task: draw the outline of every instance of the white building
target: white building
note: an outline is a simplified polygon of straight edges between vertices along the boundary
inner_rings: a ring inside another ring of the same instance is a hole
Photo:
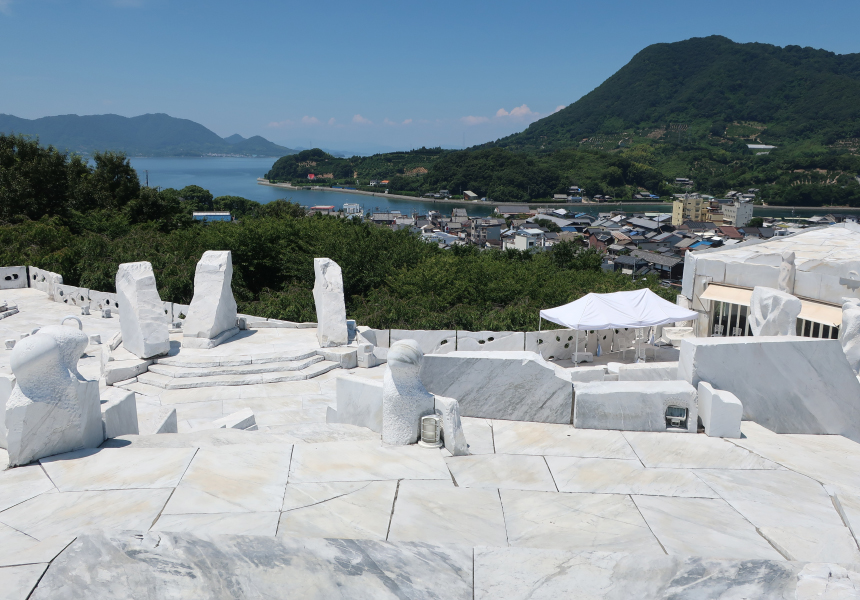
[[[796,277],[792,293],[801,300],[803,307],[797,322],[797,333],[804,336],[837,339],[841,323],[843,298],[860,298],[860,226],[851,222],[823,227],[807,229],[794,234],[768,240],[752,239],[730,247],[686,253],[681,296],[679,302],[700,313],[696,331],[698,336],[729,335],[748,335],[747,318],[753,287],[760,286],[777,288],[783,252],[795,252]]]
[[[543,230],[536,229],[524,229],[518,230],[514,236],[504,241],[504,249],[508,249],[527,250],[535,248],[539,249],[543,249],[545,245],[545,240]]]
[[[723,216],[723,224],[736,227],[745,227],[753,217],[753,203],[746,201],[740,202],[736,200],[732,203],[726,204],[722,206]]]
[[[360,205],[356,204],[347,203],[343,205],[343,211],[345,215],[362,214],[362,209]]]

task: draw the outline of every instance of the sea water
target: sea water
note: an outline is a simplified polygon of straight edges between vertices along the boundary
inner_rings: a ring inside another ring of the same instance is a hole
[[[339,209],[346,203],[360,204],[364,213],[371,211],[399,211],[410,216],[414,211],[425,215],[430,209],[449,215],[453,208],[465,208],[470,216],[490,216],[495,205],[491,203],[473,205],[398,199],[342,192],[291,190],[257,184],[257,177],[264,177],[277,159],[273,157],[261,158],[217,157],[138,157],[130,159],[143,185],[146,181],[148,171],[149,186],[180,189],[188,185],[197,185],[208,190],[215,196],[234,195],[264,203],[280,199],[286,199],[304,206],[332,205]],[[572,212],[582,212],[593,215],[618,210],[629,212],[671,212],[671,203],[625,203],[622,207],[617,204],[549,204],[564,208]],[[763,209],[756,207],[753,213],[757,216],[786,217],[804,217],[831,212],[850,212],[843,209],[822,207],[816,208],[775,208]]]

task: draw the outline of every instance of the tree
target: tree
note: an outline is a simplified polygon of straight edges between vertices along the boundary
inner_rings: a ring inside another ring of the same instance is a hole
[[[763,225],[763,218],[761,217],[755,217],[751,218],[747,225],[749,227],[762,227]]]
[[[211,192],[197,185],[190,185],[179,190],[179,196],[187,210],[190,212],[197,211],[213,211],[213,196]]]

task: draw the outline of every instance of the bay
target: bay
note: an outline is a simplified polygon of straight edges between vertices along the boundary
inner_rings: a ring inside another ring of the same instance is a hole
[[[278,199],[286,199],[304,206],[331,205],[340,208],[346,203],[356,203],[363,207],[363,212],[399,210],[402,214],[426,214],[430,209],[449,215],[454,208],[466,208],[469,216],[490,216],[495,205],[491,203],[478,205],[402,199],[351,193],[320,190],[289,190],[257,184],[257,178],[265,175],[277,159],[273,157],[259,158],[217,157],[131,157],[130,162],[137,171],[142,185],[148,177],[150,186],[180,189],[188,185],[197,185],[210,191],[215,197],[229,195],[239,196],[265,204]],[[563,207],[570,211],[582,212],[593,215],[618,210],[629,212],[671,212],[671,203],[626,203],[622,206],[614,204],[546,204],[542,206]],[[834,212],[855,212],[859,209],[820,207],[816,208],[766,207],[755,206],[754,216],[785,217],[806,217]],[[529,204],[533,209],[541,204]]]

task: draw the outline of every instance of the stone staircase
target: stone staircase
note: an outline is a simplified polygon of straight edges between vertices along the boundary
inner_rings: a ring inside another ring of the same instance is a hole
[[[190,358],[172,357],[156,359],[147,372],[136,377],[138,382],[169,390],[223,386],[238,386],[304,380],[316,377],[341,366],[339,362],[327,360],[315,351],[309,351],[304,353],[291,356],[282,355],[272,355],[257,357],[238,357]]]

